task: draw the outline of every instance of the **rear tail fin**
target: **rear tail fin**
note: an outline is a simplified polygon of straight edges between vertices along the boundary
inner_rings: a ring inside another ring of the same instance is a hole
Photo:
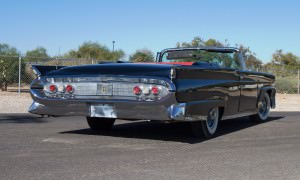
[[[65,66],[50,66],[36,65],[32,65],[32,68],[34,72],[37,76],[41,76],[45,75],[49,72],[60,69],[64,67],[67,67]]]

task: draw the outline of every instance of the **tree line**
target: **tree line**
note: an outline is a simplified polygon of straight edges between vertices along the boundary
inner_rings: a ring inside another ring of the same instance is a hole
[[[18,61],[20,54],[16,48],[4,43],[0,43],[0,89],[3,91],[7,91],[8,84],[18,83],[19,69],[19,61]],[[75,50],[71,50],[59,58],[78,58],[100,60],[110,60],[112,61],[123,60],[125,54],[123,50],[111,50],[106,46],[96,42],[85,42],[81,45]],[[53,59],[47,52],[47,50],[43,47],[38,47],[34,49],[28,51],[22,56],[21,67],[22,77],[21,82],[29,83],[33,79],[31,71],[28,70],[28,67],[26,70],[26,62],[33,62],[46,60]],[[154,53],[149,50],[145,49],[141,49],[130,55],[129,60],[133,62],[149,62],[154,61]],[[30,78],[24,78],[24,77],[32,77]]]
[[[272,55],[272,59],[267,62],[269,63],[263,64],[262,62],[250,48],[241,44],[236,46],[242,53],[245,58],[247,68],[252,69],[260,69],[266,67],[270,67],[276,65],[292,67],[300,67],[300,58],[294,54],[290,52],[285,52],[282,50],[276,50]],[[96,42],[89,41],[82,44],[76,49],[71,50],[60,57],[65,58],[80,58],[100,60],[112,60],[110,61],[124,60],[125,54],[124,50],[111,50],[106,46]],[[205,40],[199,37],[195,37],[189,42],[177,42],[175,47],[194,47],[209,46],[224,47],[229,46],[229,44],[225,44],[220,41],[215,39],[211,39]],[[155,55],[151,50],[147,49],[140,49],[135,52],[129,56],[129,61],[134,62],[148,62],[155,61]],[[36,58],[43,59],[47,59],[51,58],[47,51],[44,47],[38,47],[34,49],[26,52],[23,59],[28,60]],[[0,56],[19,56],[18,50],[14,47],[7,44],[0,44]]]
[[[294,54],[290,52],[286,52],[286,53],[282,50],[280,49],[275,51],[272,55],[272,59],[267,62],[267,63],[263,64],[262,60],[261,60],[257,57],[256,53],[251,50],[250,47],[240,44],[236,44],[236,46],[240,51],[244,57],[245,58],[246,66],[249,69],[255,70],[259,69],[274,68],[274,66],[277,66],[291,68],[291,67],[300,69],[300,58]],[[199,37],[195,37],[191,42],[178,42],[175,47],[193,47],[210,46],[223,47],[227,47],[230,45],[228,44],[223,44],[222,42],[215,39],[211,39],[205,40]]]
[[[245,45],[236,45],[245,58],[247,68],[252,70],[267,71],[272,70],[271,73],[275,74],[277,78],[277,85],[279,90],[283,89],[283,92],[291,92],[284,90],[287,87],[291,87],[294,83],[287,84],[286,77],[290,76],[292,79],[291,73],[294,70],[300,69],[300,58],[291,52],[285,52],[280,49],[275,51],[272,55],[272,59],[268,61],[268,63],[263,64],[262,62],[250,48]],[[71,50],[59,57],[62,58],[80,58],[87,59],[116,61],[125,59],[125,53],[122,49],[116,50],[111,50],[106,46],[96,42],[88,41],[83,43],[76,49]],[[18,59],[20,55],[19,51],[16,48],[4,43],[0,43],[0,89],[6,92],[8,84],[19,82],[18,81],[18,77],[19,63]],[[21,72],[28,73],[26,77],[32,76],[31,71],[26,70],[26,66],[25,62],[39,61],[48,60],[52,58],[48,53],[46,48],[42,47],[38,47],[28,51],[22,55]],[[228,47],[227,42],[223,43],[220,41],[212,38],[205,40],[199,37],[195,37],[189,42],[177,42],[174,47],[198,47],[205,46]],[[139,49],[129,56],[129,62],[151,62],[155,61],[155,55],[150,49]],[[29,83],[31,79],[22,79],[22,82]],[[281,78],[283,83],[279,83]],[[294,79],[290,80],[294,81]]]
[[[123,60],[125,56],[125,52],[122,50],[111,50],[106,46],[96,42],[88,41],[79,46],[79,48],[75,50],[71,50],[60,57],[61,58],[81,58],[88,59],[116,61],[119,60]],[[40,46],[32,50],[27,51],[23,56],[22,54],[22,58],[29,61],[33,59],[38,59],[40,60],[53,58],[47,52],[46,48]],[[129,61],[136,62],[149,62],[154,61],[154,54],[151,50],[145,49],[140,49],[136,51],[136,52],[129,56]],[[2,45],[0,42],[0,58],[7,57],[16,57],[20,56],[19,52],[16,48],[4,43]]]

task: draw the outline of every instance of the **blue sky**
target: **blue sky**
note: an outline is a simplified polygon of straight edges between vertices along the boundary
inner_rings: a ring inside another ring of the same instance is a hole
[[[7,43],[19,49],[22,53],[40,46],[46,47],[50,55],[57,55],[60,49],[62,54],[72,49],[76,49],[81,44],[86,41],[96,41],[111,48],[113,40],[116,40],[116,49],[122,49],[129,55],[137,49],[148,48],[154,52],[170,47],[174,47],[176,42],[191,41],[196,35],[205,39],[214,38],[224,42],[226,38],[231,45],[242,44],[250,47],[262,61],[269,61],[273,52],[278,49],[291,52],[300,55],[300,2],[295,0],[275,1],[265,1],[259,0],[239,1],[229,0],[225,1],[177,0],[153,0],[149,1],[137,0],[108,0],[104,1],[82,0],[28,0],[24,1],[8,0],[0,0],[0,43]]]

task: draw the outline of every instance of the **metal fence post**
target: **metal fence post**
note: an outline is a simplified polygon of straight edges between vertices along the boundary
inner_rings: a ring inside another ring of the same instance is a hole
[[[298,88],[298,94],[300,94],[300,70],[298,68],[298,85],[297,90]]]
[[[18,86],[18,93],[20,96],[21,90],[21,59],[22,59],[20,55],[19,58],[19,73]]]

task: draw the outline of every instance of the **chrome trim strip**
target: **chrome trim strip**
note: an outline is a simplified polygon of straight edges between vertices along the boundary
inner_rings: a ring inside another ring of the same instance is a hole
[[[186,113],[186,108],[187,104],[185,103],[178,103],[180,104],[175,104],[171,105],[168,109],[168,111],[170,115],[170,119],[177,121],[184,121],[189,122],[196,121],[207,120],[207,116],[199,115],[193,115],[187,116]]]
[[[54,84],[58,87],[58,91],[54,93],[49,90],[49,87],[52,83],[46,83],[44,87],[44,92],[47,97],[52,98],[78,99],[87,99],[91,98],[100,99],[103,97],[113,99],[119,98],[124,99],[124,96],[134,100],[141,101],[156,101],[168,95],[170,91],[166,86],[160,85],[156,85],[141,83],[135,83],[113,82],[91,82],[61,83],[59,82]],[[139,86],[143,91],[143,93],[139,95],[134,94],[133,89],[135,86]],[[153,95],[150,91],[153,86],[158,87],[160,92],[159,95]],[[73,89],[73,93],[64,92],[67,85],[72,85]]]
[[[185,118],[186,107],[186,103],[178,103],[180,104],[175,104],[171,105],[168,109],[169,115],[170,113],[170,118],[176,120],[184,120]]]
[[[185,47],[183,48],[169,48],[165,49],[160,52],[160,56],[159,60],[160,60],[164,53],[170,51],[176,51],[193,50],[214,50],[222,52],[239,52],[239,49],[238,48],[230,47]]]
[[[256,112],[247,112],[245,113],[241,113],[233,115],[228,116],[224,116],[223,115],[222,120],[226,120],[231,119],[243,117],[253,115],[258,113]]]
[[[64,82],[68,83],[75,82],[122,82],[127,83],[125,82],[136,83],[157,84],[167,86],[170,90],[175,92],[176,88],[172,81],[170,79],[162,77],[144,76],[140,76],[139,78],[131,76],[117,75],[88,75],[90,76],[82,75],[75,75],[77,76],[71,75],[67,77],[61,75],[59,76],[51,76],[41,77],[41,81],[44,83],[55,83],[54,78],[59,82]]]

